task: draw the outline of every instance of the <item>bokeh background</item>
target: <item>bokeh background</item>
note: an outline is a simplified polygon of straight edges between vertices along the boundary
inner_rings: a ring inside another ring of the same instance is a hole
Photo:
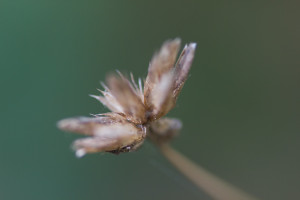
[[[198,43],[195,60],[188,80],[182,92],[176,107],[169,115],[180,118],[184,125],[181,135],[173,142],[173,146],[194,161],[229,182],[262,199],[300,199],[300,136],[299,115],[300,57],[300,42],[299,3],[295,1],[162,1],[123,1],[15,0],[0,0],[0,85],[1,89],[0,118],[1,129],[0,152],[0,199],[7,200],[27,199],[34,200],[129,199],[133,200],[144,199],[210,199],[206,194],[199,190],[172,167],[149,142],[145,143],[139,151],[117,156],[110,154],[93,154],[77,160],[69,146],[77,136],[59,131],[56,127],[56,122],[64,117],[86,115],[108,111],[87,94],[97,94],[96,88],[101,88],[99,81],[105,79],[106,74],[116,69],[126,73],[133,72],[136,76],[145,77],[149,61],[154,53],[166,39],[181,37],[184,43],[193,41]]]

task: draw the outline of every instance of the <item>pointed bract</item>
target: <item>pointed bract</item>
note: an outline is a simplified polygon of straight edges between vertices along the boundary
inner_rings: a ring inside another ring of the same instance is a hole
[[[175,99],[176,100],[186,80],[191,67],[195,52],[196,47],[196,43],[190,43],[189,45],[185,46],[176,64],[175,69],[175,79],[173,95]]]

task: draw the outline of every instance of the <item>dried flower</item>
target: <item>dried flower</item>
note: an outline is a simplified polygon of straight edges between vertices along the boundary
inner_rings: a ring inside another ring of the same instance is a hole
[[[173,137],[181,127],[181,123],[178,119],[162,118],[165,115],[175,106],[177,98],[186,80],[193,60],[196,44],[192,43],[185,46],[176,63],[175,64],[180,45],[180,39],[177,39],[166,41],[162,46],[159,52],[155,54],[150,63],[147,77],[144,83],[144,89],[142,86],[142,80],[138,79],[138,84],[136,83],[132,74],[130,80],[125,77],[119,72],[119,76],[111,75],[107,77],[107,85],[103,84],[104,91],[100,90],[103,96],[97,96],[91,95],[112,111],[111,112],[97,115],[91,118],[83,117],[64,119],[58,122],[58,127],[63,130],[87,135],[90,137],[76,140],[73,145],[77,156],[81,157],[87,153],[100,152],[110,152],[115,153],[135,151],[141,145],[148,135],[157,142],[162,141],[166,141]]]

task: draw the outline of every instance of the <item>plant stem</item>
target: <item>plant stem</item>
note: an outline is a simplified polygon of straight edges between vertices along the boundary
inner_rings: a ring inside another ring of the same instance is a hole
[[[167,144],[160,144],[158,146],[164,156],[183,174],[198,187],[205,192],[211,197],[216,200],[255,200],[256,198],[250,196],[239,189],[219,178],[214,175],[198,165],[197,165],[180,153]]]

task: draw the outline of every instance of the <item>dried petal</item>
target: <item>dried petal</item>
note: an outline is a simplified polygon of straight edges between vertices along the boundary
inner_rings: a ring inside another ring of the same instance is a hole
[[[128,151],[135,148],[133,147],[141,143],[142,143],[145,137],[146,133],[146,128],[142,126],[137,126],[133,124],[114,114],[105,117],[88,118],[86,117],[73,118],[61,120],[58,124],[58,127],[63,130],[93,136],[93,137],[86,138],[77,140],[74,144],[74,148],[79,151],[79,155],[86,153],[92,152],[109,151],[115,151],[117,152],[124,148],[129,147]]]
[[[107,80],[109,88],[112,94],[118,103],[122,108],[124,114],[128,120],[137,124],[142,124],[146,122],[146,112],[145,107],[139,95],[132,86],[130,82],[127,79],[123,78],[116,78],[118,77],[111,75],[113,76],[109,76]]]
[[[151,116],[149,116],[149,120],[153,121],[154,120],[158,119],[162,116],[166,114],[174,105],[173,101],[172,100],[172,92],[174,80],[174,72],[170,72],[163,75],[160,82],[157,85],[151,92],[151,95],[149,95],[148,100],[150,100],[152,104],[151,111]]]
[[[136,125],[127,121],[123,117],[113,113],[107,113],[107,116],[99,117],[92,117],[94,118],[84,117],[70,118],[64,119],[58,122],[58,127],[65,131],[78,133],[92,136],[110,138],[117,138],[122,136],[117,136],[123,134],[123,132],[127,132],[129,134],[135,134],[141,131]]]
[[[176,64],[175,69],[175,81],[173,94],[175,102],[177,98],[177,97],[181,90],[187,78],[191,65],[193,60],[196,47],[196,43],[190,43],[189,45],[185,46]]]
[[[82,157],[83,156],[87,153],[94,153],[99,152],[112,151],[119,148],[121,146],[117,143],[119,142],[115,139],[110,139],[94,137],[88,137],[90,138],[85,138],[76,140],[73,144],[73,148],[76,152],[76,156],[78,157]]]
[[[150,63],[146,80],[144,88],[144,100],[145,104],[150,111],[152,107],[159,107],[152,100],[153,91],[158,91],[157,87],[160,87],[160,83],[165,74],[171,73],[173,69],[176,59],[180,44],[180,39],[176,38],[178,39],[171,40],[164,43],[159,52],[155,54]]]
[[[65,131],[78,133],[86,135],[95,135],[96,130],[100,127],[107,126],[118,122],[116,119],[107,117],[97,117],[93,118],[83,117],[80,117],[76,118],[70,118],[64,119],[58,122],[57,127]]]
[[[144,94],[144,101],[149,114],[148,118],[151,121],[158,119],[169,112],[176,104],[177,97],[182,88],[184,83],[187,78],[191,65],[194,55],[196,44],[192,43],[185,47],[181,54],[175,67],[174,66],[175,61],[180,43],[179,38],[174,40],[165,42],[162,47],[159,53],[154,56],[149,67],[148,74],[145,85]]]

